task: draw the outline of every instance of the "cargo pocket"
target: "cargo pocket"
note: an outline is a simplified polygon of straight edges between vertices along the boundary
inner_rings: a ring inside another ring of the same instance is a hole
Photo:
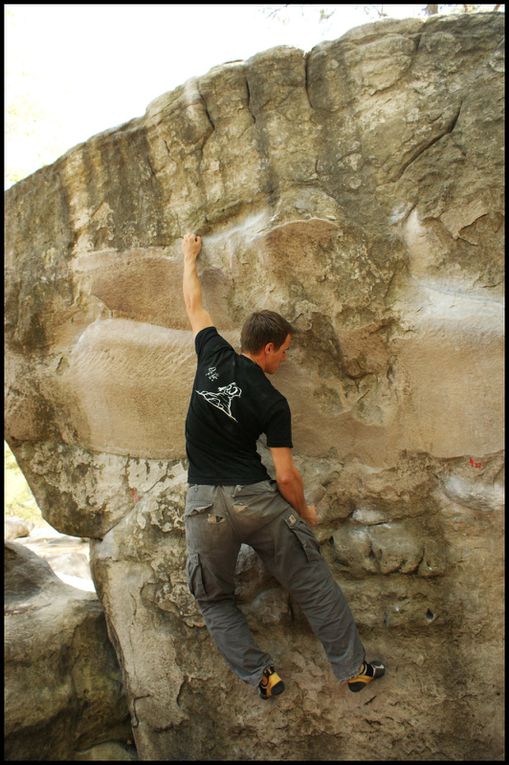
[[[307,559],[310,562],[322,559],[319,542],[318,541],[311,530],[304,521],[292,514],[285,520],[285,522],[297,539],[300,544]]]
[[[186,518],[197,515],[204,515],[210,512],[213,506],[213,503],[201,500],[191,500],[186,503],[184,515]]]
[[[195,598],[205,597],[206,593],[203,581],[202,569],[199,555],[198,553],[188,554],[187,565],[187,574],[188,586],[191,593]]]

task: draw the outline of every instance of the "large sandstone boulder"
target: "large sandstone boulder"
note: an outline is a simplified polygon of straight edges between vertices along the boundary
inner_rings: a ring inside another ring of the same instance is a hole
[[[96,759],[91,753],[98,747],[115,747],[120,759],[133,760],[133,750],[127,743],[132,734],[121,674],[114,651],[108,639],[103,609],[96,596],[63,584],[55,575],[45,561],[18,543],[5,542],[5,555],[5,748],[4,753],[7,760],[57,760]]]
[[[503,16],[483,14],[371,23],[308,52],[283,47],[219,67],[150,103],[144,117],[92,138],[6,192],[6,437],[47,519],[60,532],[91,538],[91,568],[126,681],[136,745],[141,759],[501,759],[502,755],[502,489],[503,53]],[[321,547],[349,600],[370,655],[382,656],[389,666],[385,680],[356,697],[336,685],[321,648],[296,607],[246,546],[238,561],[238,597],[262,645],[272,652],[289,688],[276,704],[264,704],[223,666],[185,584],[183,513],[186,477],[184,423],[195,364],[193,344],[182,301],[180,237],[189,229],[203,235],[201,270],[206,303],[220,331],[237,346],[241,322],[255,308],[277,309],[302,330],[289,361],[273,381],[288,398],[293,412],[295,454],[311,499],[319,503]]]

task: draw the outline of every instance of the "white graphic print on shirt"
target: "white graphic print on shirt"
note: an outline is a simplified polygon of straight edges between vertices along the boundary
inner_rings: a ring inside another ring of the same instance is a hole
[[[241,397],[242,390],[233,382],[227,386],[220,387],[217,392],[201,391],[195,391],[200,395],[204,397],[207,402],[219,409],[232,419],[238,422],[231,412],[231,403],[234,397]]]
[[[216,367],[209,367],[207,374],[206,372],[206,377],[212,381],[219,378],[219,375],[216,370]]]

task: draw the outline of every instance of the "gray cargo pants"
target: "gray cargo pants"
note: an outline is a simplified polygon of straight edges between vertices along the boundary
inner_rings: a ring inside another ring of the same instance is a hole
[[[234,602],[234,576],[241,543],[248,544],[255,550],[268,570],[292,596],[302,609],[316,635],[321,641],[336,677],[341,682],[356,674],[365,656],[365,652],[347,602],[321,554],[319,544],[309,526],[286,501],[279,492],[275,481],[265,481],[254,484],[231,486],[190,485],[187,494],[185,516],[188,585],[198,604],[210,634],[231,669],[245,682],[256,686],[261,679],[264,668],[274,663],[270,655],[262,651],[255,642],[243,614]]]

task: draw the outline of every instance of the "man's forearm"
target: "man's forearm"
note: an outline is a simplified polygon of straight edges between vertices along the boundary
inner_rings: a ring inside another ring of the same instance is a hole
[[[201,285],[198,276],[196,262],[201,250],[202,241],[200,236],[188,233],[184,235],[182,243],[182,249],[184,257],[183,264],[183,294],[186,310],[191,326],[193,332],[195,336],[202,330],[213,325],[210,315],[203,305]]]
[[[276,479],[279,491],[291,506],[301,515],[305,515],[308,507],[304,495],[304,486],[302,478],[298,470],[294,470],[291,475],[281,480]]]

